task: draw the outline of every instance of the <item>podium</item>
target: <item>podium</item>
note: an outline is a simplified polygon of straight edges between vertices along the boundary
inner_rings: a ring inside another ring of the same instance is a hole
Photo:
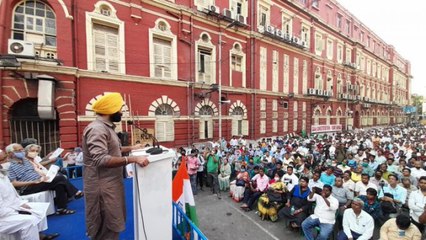
[[[161,239],[172,239],[172,162],[175,155],[175,151],[162,147],[164,153],[153,155],[146,152],[149,148],[145,148],[137,151],[132,151],[131,156],[147,156],[150,164],[143,168],[135,163],[135,173],[133,179],[134,222],[134,240]]]

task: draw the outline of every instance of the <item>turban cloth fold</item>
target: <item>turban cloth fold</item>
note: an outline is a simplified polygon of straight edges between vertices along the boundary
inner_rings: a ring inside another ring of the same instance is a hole
[[[110,115],[120,111],[122,107],[124,102],[122,97],[120,93],[109,93],[107,94],[106,94],[100,98],[93,104],[92,108],[94,112],[99,114]]]

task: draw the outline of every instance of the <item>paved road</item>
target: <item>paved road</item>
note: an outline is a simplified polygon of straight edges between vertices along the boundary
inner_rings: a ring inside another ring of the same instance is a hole
[[[281,240],[290,239],[294,240],[305,239],[298,233],[289,231],[284,225],[283,221],[272,222],[267,220],[263,221],[260,218],[254,211],[246,212],[240,209],[241,203],[236,203],[227,195],[229,194],[222,193],[222,200],[217,199],[216,195],[212,195],[209,188],[204,191],[199,191],[198,195],[195,196],[196,207],[201,229],[204,234],[211,240],[252,240],[256,239],[267,240]]]

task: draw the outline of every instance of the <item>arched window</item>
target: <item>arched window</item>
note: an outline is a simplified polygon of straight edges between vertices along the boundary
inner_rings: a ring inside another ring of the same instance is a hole
[[[33,0],[28,0],[22,2],[16,6],[13,17],[12,34],[12,38],[18,40],[23,40],[32,42],[44,46],[51,47],[55,48],[57,44],[56,33],[56,24],[55,15],[52,9],[48,5],[41,1]]]
[[[214,112],[213,108],[209,105],[203,105],[199,110],[200,119],[199,122],[199,138],[202,139],[208,139],[213,138],[213,122],[212,117],[214,113]]]
[[[158,106],[155,111],[155,115],[158,116],[158,115],[163,116],[173,115],[174,113],[174,109],[168,104],[162,104]]]

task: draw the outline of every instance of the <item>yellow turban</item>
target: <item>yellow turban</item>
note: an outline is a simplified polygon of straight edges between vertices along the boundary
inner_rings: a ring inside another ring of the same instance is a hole
[[[106,94],[100,98],[93,104],[92,108],[95,113],[107,115],[113,114],[121,110],[122,107],[124,102],[122,97],[120,93],[109,93],[107,94]]]

